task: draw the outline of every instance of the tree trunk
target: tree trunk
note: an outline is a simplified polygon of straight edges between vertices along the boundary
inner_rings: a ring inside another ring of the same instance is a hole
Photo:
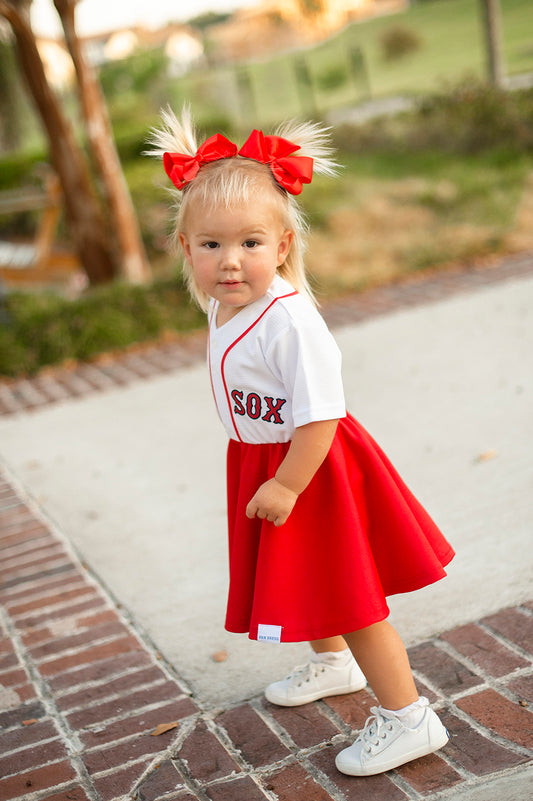
[[[491,83],[497,87],[503,87],[504,83],[504,71],[502,51],[501,16],[500,0],[481,0],[484,23],[489,77]]]
[[[91,283],[101,283],[112,280],[116,272],[108,233],[95,196],[92,190],[89,173],[85,158],[75,139],[70,123],[63,113],[58,100],[48,83],[31,26],[30,13],[31,0],[0,0],[0,14],[10,23],[15,36],[19,63],[47,134],[51,161],[60,181],[64,197],[67,220],[77,254]]]
[[[13,150],[20,146],[22,133],[21,126],[20,83],[19,81],[15,55],[13,46],[3,37],[0,29],[0,74],[2,78],[0,82],[0,151]]]
[[[101,88],[93,68],[86,58],[85,49],[76,32],[75,25],[75,8],[78,0],[54,0],[55,7],[60,17],[69,51],[73,60],[78,80],[79,94],[87,131],[89,143],[111,213],[111,223],[117,237],[119,248],[119,260],[124,277],[135,282],[144,282],[150,278],[150,270],[140,233],[137,219],[115,146],[107,109]]]

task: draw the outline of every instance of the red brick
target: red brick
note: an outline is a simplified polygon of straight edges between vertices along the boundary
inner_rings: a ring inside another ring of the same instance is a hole
[[[184,786],[182,780],[173,763],[169,760],[165,760],[148,775],[136,789],[135,796],[140,801],[158,801],[164,795],[182,789]]]
[[[351,740],[341,744],[327,747],[310,757],[310,761],[329,778],[342,794],[345,801],[406,801],[406,795],[391,782],[387,775],[383,774],[359,779],[339,773],[335,765],[335,758],[338,752],[351,744]]]
[[[21,796],[54,787],[63,783],[71,781],[76,778],[75,773],[69,762],[64,762],[56,763],[0,780],[0,798],[10,799],[10,801]]]
[[[79,667],[49,678],[48,683],[52,691],[60,691],[88,683],[105,680],[122,673],[123,671],[151,664],[151,659],[145,651],[137,650],[96,662],[84,667]]]
[[[21,526],[19,531],[10,529],[8,533],[4,533],[0,534],[0,550],[17,544],[34,540],[48,533],[48,529],[42,524],[36,521],[35,523],[28,527]]]
[[[66,561],[46,567],[46,570],[38,570],[34,572],[23,573],[12,577],[0,584],[0,589],[5,590],[13,587],[25,585],[39,580],[45,577],[49,577],[69,572],[74,568],[74,564],[70,561]]]
[[[263,721],[251,706],[245,704],[225,712],[216,719],[217,724],[225,729],[236,748],[239,749],[246,761],[257,767],[279,761],[290,754],[288,750],[274,733]]]
[[[368,691],[364,690],[359,692],[346,695],[336,696],[324,699],[324,702],[335,712],[340,716],[343,721],[355,730],[359,730],[363,728],[367,719],[371,715],[370,708],[378,704],[376,700]]]
[[[115,771],[109,775],[94,778],[93,783],[99,796],[99,801],[111,801],[111,799],[121,799],[125,796],[129,796],[130,792],[143,774],[151,760],[146,760],[127,766],[119,771]]]
[[[17,669],[9,671],[0,672],[0,684],[4,687],[15,687],[18,685],[22,685],[28,681],[28,677],[24,669],[17,668]]]
[[[446,752],[457,765],[477,776],[482,776],[508,768],[524,762],[526,758],[521,756],[481,735],[466,722],[449,713],[440,713],[439,717],[448,730],[451,739],[446,746]]]
[[[144,684],[152,684],[166,678],[161,669],[156,665],[142,670],[133,672],[98,685],[93,685],[69,694],[59,697],[56,701],[59,710],[68,710],[82,705],[86,707],[114,694],[128,694],[132,689]]]
[[[196,705],[188,698],[184,698],[178,701],[149,710],[136,715],[130,715],[125,719],[108,724],[95,731],[88,730],[79,732],[79,737],[88,748],[112,742],[136,734],[149,733],[161,723],[167,723],[181,720],[198,712]]]
[[[0,571],[0,578],[6,577],[19,571],[39,566],[64,555],[64,549],[62,545],[54,541],[40,547],[36,547],[23,553],[8,558],[2,561],[2,568]]]
[[[77,569],[73,569],[72,574],[63,575],[58,578],[54,576],[46,576],[36,581],[30,586],[29,582],[22,588],[16,588],[3,591],[0,595],[0,600],[7,606],[12,603],[22,600],[26,601],[33,596],[46,596],[52,589],[65,588],[74,589],[76,585],[82,582],[86,585],[86,578],[80,574]]]
[[[17,728],[0,734],[0,754],[37,743],[56,738],[58,733],[53,724],[49,721],[43,721],[30,725],[21,725]]]
[[[533,749],[533,714],[527,709],[511,701],[489,688],[483,691],[456,701],[457,706],[475,719],[486,728],[504,738],[524,747]]]
[[[18,725],[22,725],[23,720],[38,719],[46,716],[46,712],[41,702],[36,701],[31,703],[23,704],[14,709],[0,713],[0,729],[8,729]]]
[[[291,708],[275,706],[264,699],[263,707],[267,713],[273,717],[287,732],[295,743],[302,748],[307,748],[328,740],[339,733],[339,729],[321,713],[319,707],[314,704],[307,704],[303,706]]]
[[[73,600],[82,596],[97,595],[98,593],[92,585],[86,584],[78,588],[62,592],[45,595],[31,601],[21,604],[7,604],[10,615],[15,618],[35,610],[41,610],[61,604],[66,604]]]
[[[83,755],[83,760],[90,774],[100,773],[123,765],[144,756],[153,755],[163,751],[171,744],[177,735],[178,729],[174,729],[158,736],[153,736],[146,734],[116,745],[87,752]]]
[[[69,563],[69,558],[67,554],[62,551],[24,565],[9,570],[0,576],[0,581],[4,587],[17,581],[26,581],[29,579],[33,580],[36,574],[44,575],[51,571],[51,569]]]
[[[266,788],[274,792],[280,801],[332,801],[330,794],[320,785],[299,765],[292,764],[277,772],[268,776],[264,780]]]
[[[240,768],[214,735],[208,729],[203,721],[198,721],[194,729],[184,742],[177,755],[188,773],[198,781],[211,781],[223,778],[235,772],[240,772]]]
[[[482,683],[482,679],[459,662],[430,643],[424,643],[408,650],[410,662],[413,669],[423,674],[430,682],[438,687],[446,694],[454,694],[465,690]]]
[[[517,696],[517,700],[524,701],[529,704],[533,704],[533,675],[518,677],[507,683],[507,687]]]
[[[161,684],[130,693],[124,697],[72,713],[67,716],[70,724],[73,728],[78,729],[132,712],[145,706],[175,700],[181,692],[174,682],[169,680]]]
[[[444,633],[441,638],[448,642],[460,653],[470,659],[478,666],[491,676],[500,677],[512,672],[515,668],[527,666],[528,662],[501,644],[477,625],[472,623]]]
[[[0,517],[0,542],[6,537],[24,530],[27,528],[32,528],[38,525],[42,525],[40,521],[29,511],[27,507],[22,506],[12,510],[4,511]]]
[[[92,663],[117,655],[130,651],[138,650],[142,648],[137,638],[132,635],[111,641],[111,642],[83,650],[78,653],[41,663],[39,670],[43,676],[52,676],[75,667]]]
[[[435,753],[408,763],[396,769],[397,773],[419,793],[426,795],[432,793],[441,792],[463,781],[462,776]]]
[[[88,801],[88,798],[83,788],[78,785],[53,795],[40,796],[39,801]]]
[[[104,611],[90,615],[77,618],[77,625],[80,627],[86,627],[98,625],[102,623],[117,622],[121,620],[120,617],[115,610],[107,609]]]
[[[16,688],[16,692],[21,702],[25,702],[38,697],[33,685],[28,683],[28,684],[23,685]]]
[[[213,801],[266,801],[266,796],[249,776],[220,784],[216,784],[209,787],[205,791],[209,799]]]
[[[61,547],[57,539],[48,532],[38,538],[31,541],[2,548],[2,566],[17,559],[28,559],[41,552],[43,548],[48,548],[52,546]]]
[[[13,668],[19,668],[19,663],[17,655],[14,653],[7,653],[0,657],[0,671],[7,671]]]
[[[88,599],[73,605],[69,604],[28,617],[22,617],[15,621],[16,627],[21,630],[38,627],[49,623],[54,620],[63,620],[72,618],[76,620],[77,616],[106,606],[106,602],[104,598],[96,594],[91,595],[87,594]]]
[[[53,639],[43,644],[33,646],[28,649],[32,657],[38,662],[43,660],[52,655],[59,655],[65,651],[77,648],[79,649],[92,643],[113,637],[118,638],[123,635],[128,631],[123,623],[119,622],[114,622],[95,626],[78,633],[66,636],[57,636]]]
[[[516,644],[527,652],[533,655],[533,617],[517,609],[511,608],[487,617],[481,620],[482,624],[486,625],[499,634],[508,640]]]
[[[58,740],[53,740],[49,742],[32,746],[5,757],[0,757],[0,776],[7,776],[14,773],[18,773],[43,766],[51,762],[56,762],[66,758],[68,756],[64,744]]]

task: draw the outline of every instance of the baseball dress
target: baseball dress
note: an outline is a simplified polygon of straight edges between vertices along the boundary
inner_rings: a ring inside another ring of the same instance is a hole
[[[251,639],[285,642],[321,639],[361,629],[388,617],[386,596],[418,589],[445,577],[444,567],[454,557],[454,551],[377,444],[345,408],[340,352],[322,317],[311,303],[278,275],[266,294],[218,328],[216,323],[218,302],[212,300],[209,311],[208,365],[217,410],[229,437],[227,457],[227,485],[230,582],[225,627],[230,632],[247,633]],[[287,521],[280,527],[259,518],[247,519],[245,508],[261,484],[274,476],[289,447],[295,428],[314,421],[340,418],[332,447],[307,488],[300,494]]]

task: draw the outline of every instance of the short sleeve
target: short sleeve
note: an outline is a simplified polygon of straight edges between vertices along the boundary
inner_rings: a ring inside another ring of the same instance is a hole
[[[298,427],[315,421],[342,418],[346,414],[344,393],[341,372],[341,352],[321,316],[317,312],[315,318],[299,323],[293,320],[274,339],[266,355],[267,364],[285,387],[292,400],[292,407],[294,426]]]

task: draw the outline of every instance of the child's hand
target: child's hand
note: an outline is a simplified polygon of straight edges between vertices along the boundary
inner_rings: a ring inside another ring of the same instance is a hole
[[[246,511],[247,518],[253,518],[256,516],[261,519],[265,519],[273,523],[277,526],[283,525],[288,518],[295,504],[298,497],[297,493],[286,487],[273,478],[261,485],[247,506]]]

